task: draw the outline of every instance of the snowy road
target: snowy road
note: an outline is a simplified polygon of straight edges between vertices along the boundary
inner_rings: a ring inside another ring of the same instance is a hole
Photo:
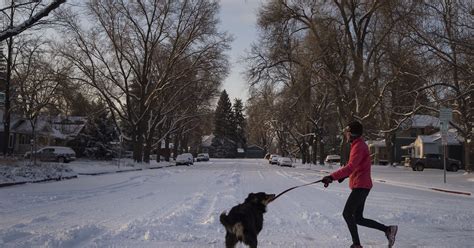
[[[326,174],[317,171],[300,168],[283,168],[269,165],[263,160],[214,160],[206,163],[202,162],[190,167],[184,166],[96,176],[82,176],[77,179],[56,182],[22,185],[0,189],[0,247],[212,247],[224,247],[224,229],[218,221],[219,214],[244,200],[248,193],[263,191],[270,193],[278,193],[289,187],[317,180]],[[474,197],[453,195],[392,184],[374,182],[374,188],[368,198],[364,215],[387,224],[400,225],[395,247],[474,247]],[[288,193],[269,205],[265,218],[264,227],[259,236],[259,247],[350,247],[350,238],[341,214],[349,190],[346,182],[340,184],[336,183],[325,189],[320,184],[297,189]],[[382,232],[360,227],[359,231],[363,247],[386,247],[386,239]],[[374,171],[374,179],[378,176]]]

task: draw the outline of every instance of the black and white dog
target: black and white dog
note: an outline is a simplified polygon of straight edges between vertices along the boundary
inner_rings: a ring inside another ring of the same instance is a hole
[[[267,194],[263,192],[257,193],[250,193],[243,203],[233,207],[227,216],[224,211],[220,216],[220,221],[226,229],[226,248],[233,248],[240,241],[252,248],[256,248],[258,243],[257,236],[262,229],[263,225],[263,215],[266,211],[266,206],[272,201],[276,194]]]

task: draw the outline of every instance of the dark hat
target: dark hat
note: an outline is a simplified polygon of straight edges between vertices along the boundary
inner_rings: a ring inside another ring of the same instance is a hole
[[[363,127],[361,123],[357,121],[352,121],[346,126],[345,131],[346,131],[350,132],[352,136],[361,136],[363,133]]]

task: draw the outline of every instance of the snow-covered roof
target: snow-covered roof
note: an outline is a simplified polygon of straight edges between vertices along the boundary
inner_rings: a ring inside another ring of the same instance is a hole
[[[66,124],[61,124],[55,123],[51,126],[56,129],[61,131],[63,134],[71,136],[77,136],[85,126],[85,123],[77,123],[79,124],[74,123]]]
[[[385,139],[381,139],[383,140],[373,140],[367,141],[367,143],[369,146],[376,147],[386,147],[386,144]]]
[[[55,138],[61,139],[65,139],[69,137],[73,137],[78,135],[84,127],[86,122],[86,117],[69,117],[66,119],[59,119],[65,117],[57,117],[41,116],[36,119],[35,128],[36,132],[43,135],[48,135]],[[33,129],[30,121],[26,119],[22,118],[16,118],[12,119],[11,128],[11,132],[24,133],[31,133]],[[1,125],[0,131],[3,131],[3,125]]]
[[[447,143],[451,145],[459,145],[462,140],[462,138],[457,136],[457,134],[456,132],[448,131],[447,134]],[[433,134],[433,140],[436,141],[440,141],[442,137],[441,136],[441,132],[436,132],[438,133]]]
[[[423,128],[428,126],[437,127],[439,128],[440,126],[440,122],[439,118],[433,116],[427,115],[414,115],[411,119],[411,127],[414,128]]]
[[[441,142],[441,137],[442,139],[441,132],[438,132],[431,135],[419,135],[418,138],[424,143],[434,143]],[[460,144],[460,141],[462,141],[462,138],[457,135],[457,131],[456,133],[455,130],[452,129],[447,132],[447,141],[448,145],[456,145]]]
[[[256,148],[261,150],[265,150],[263,148],[257,145],[253,144],[252,145],[248,145],[247,148],[248,149]]]
[[[201,145],[205,147],[207,147],[211,146],[213,138],[216,136],[212,134],[209,135],[203,136],[202,139]]]
[[[418,135],[417,139],[419,139],[424,143],[435,143],[434,138],[433,139],[432,135]]]

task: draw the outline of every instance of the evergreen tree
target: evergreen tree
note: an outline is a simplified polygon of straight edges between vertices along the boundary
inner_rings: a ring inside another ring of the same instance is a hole
[[[245,133],[246,123],[245,118],[243,112],[244,109],[243,104],[241,99],[235,99],[233,106],[233,121],[232,119],[233,125],[234,135],[233,139],[236,143],[238,147],[243,148],[247,147],[246,146],[246,137]]]
[[[119,135],[115,128],[115,125],[110,114],[105,109],[96,115],[90,117],[83,130],[76,139],[72,141],[70,145],[76,148],[79,152],[81,154],[89,158],[102,159],[110,159],[116,155],[116,147],[110,143],[110,142],[119,140]]]
[[[234,140],[235,134],[235,129],[233,119],[232,105],[229,99],[227,92],[224,90],[222,92],[216,108],[215,115],[214,139],[212,141],[211,148],[213,157],[219,157],[232,158],[236,156],[236,152],[237,148],[236,144]]]
[[[227,92],[223,90],[220,97],[216,107],[215,116],[215,126],[214,135],[219,138],[228,138],[232,139],[233,125],[232,121],[233,117],[232,109],[232,105],[229,99]]]

